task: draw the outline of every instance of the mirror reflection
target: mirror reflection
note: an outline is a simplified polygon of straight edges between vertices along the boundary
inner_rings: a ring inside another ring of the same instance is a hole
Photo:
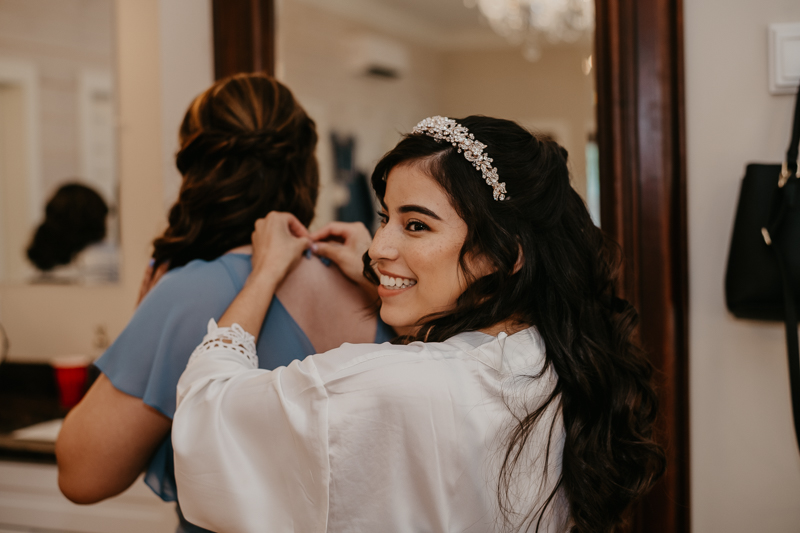
[[[21,282],[87,284],[117,282],[119,274],[119,248],[114,77],[114,0],[0,0],[0,280],[7,283]]]
[[[316,122],[321,137],[318,152],[322,185],[315,227],[333,219],[374,221],[365,205],[366,177],[378,159],[421,119],[436,114],[455,118],[479,114],[514,120],[530,130],[548,134],[568,149],[574,188],[585,198],[595,220],[599,225],[599,191],[595,137],[596,122],[592,55],[594,8],[592,0],[285,0],[279,4],[277,34],[277,76],[289,86]]]

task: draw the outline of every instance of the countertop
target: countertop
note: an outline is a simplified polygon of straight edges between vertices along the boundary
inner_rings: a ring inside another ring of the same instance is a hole
[[[55,442],[17,439],[10,435],[13,431],[39,423],[64,417],[69,410],[59,405],[57,391],[52,367],[48,364],[7,362],[0,365],[0,459],[50,463],[55,463]]]

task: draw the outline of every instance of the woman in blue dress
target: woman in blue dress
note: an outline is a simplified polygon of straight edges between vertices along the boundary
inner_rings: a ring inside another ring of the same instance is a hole
[[[203,339],[207,318],[220,316],[242,288],[251,270],[250,243],[255,221],[273,211],[289,211],[307,226],[313,218],[319,182],[314,152],[317,140],[315,125],[285,86],[264,74],[243,74],[219,81],[195,99],[187,111],[179,132],[180,148],[175,161],[183,177],[179,198],[169,212],[169,227],[154,242],[153,264],[145,278],[143,296],[129,324],[96,364],[102,373],[81,403],[67,415],[56,446],[60,489],[71,501],[90,504],[123,492],[145,471],[145,482],[165,501],[177,501],[170,436],[177,382],[194,347]],[[261,368],[272,369],[311,354],[337,347],[344,342],[381,342],[391,339],[392,331],[378,320],[363,292],[337,269],[310,255],[299,260],[274,297],[261,328],[259,348]],[[179,531],[203,531],[180,517]]]

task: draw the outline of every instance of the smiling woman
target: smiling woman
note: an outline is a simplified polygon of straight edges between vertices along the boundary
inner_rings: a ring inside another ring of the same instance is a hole
[[[636,312],[616,296],[615,248],[593,224],[581,197],[570,187],[566,151],[549,138],[535,136],[511,121],[474,116],[455,121],[433,117],[434,129],[416,128],[378,163],[371,182],[383,207],[383,222],[370,245],[363,226],[338,224],[312,235],[290,214],[274,213],[258,223],[254,239],[253,271],[242,291],[193,354],[178,386],[178,404],[172,433],[181,506],[189,519],[214,530],[237,531],[290,528],[306,531],[471,531],[608,532],[620,524],[624,511],[656,481],[664,470],[663,451],[651,439],[657,401],[651,383],[652,369],[633,340]],[[284,273],[312,240],[337,237],[338,241],[312,244],[363,287],[378,283],[382,318],[406,334],[397,345],[347,345],[270,372],[258,370],[253,336]],[[364,275],[356,274],[366,248]]]
[[[368,253],[375,263],[374,270],[381,275],[378,291],[382,303],[381,318],[398,327],[416,326],[424,316],[434,312],[445,312],[466,287],[466,281],[458,265],[459,252],[467,234],[467,226],[452,206],[448,194],[425,172],[425,168],[421,163],[396,166],[387,177],[387,192],[383,200],[382,222]]]

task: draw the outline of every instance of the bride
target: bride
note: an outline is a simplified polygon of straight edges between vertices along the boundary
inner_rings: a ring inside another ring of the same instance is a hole
[[[178,405],[172,432],[180,504],[188,520],[216,531],[493,531],[508,530],[595,532],[613,530],[626,508],[655,482],[664,470],[664,452],[651,440],[657,404],[651,381],[652,368],[632,338],[637,316],[633,308],[615,297],[616,249],[593,224],[579,195],[570,187],[566,151],[550,139],[535,136],[510,121],[475,116],[456,121],[438,116],[424,120],[377,164],[371,181],[383,209],[381,226],[371,242],[364,226],[335,223],[312,235],[289,213],[272,213],[256,225],[252,271],[242,291],[192,356],[178,386]],[[258,369],[254,342],[268,304],[286,272],[307,247],[333,260],[348,277],[381,299],[380,318],[405,334],[394,344],[348,344],[271,371]]]

